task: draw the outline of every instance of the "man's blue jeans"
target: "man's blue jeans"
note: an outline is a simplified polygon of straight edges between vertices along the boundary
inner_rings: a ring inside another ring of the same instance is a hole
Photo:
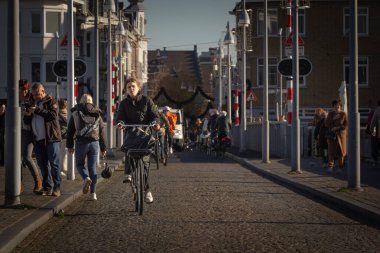
[[[60,190],[61,178],[60,173],[59,160],[60,146],[60,142],[47,143],[46,145],[44,141],[38,141],[35,146],[35,151],[38,165],[40,169],[43,179],[42,184],[44,191]]]
[[[91,194],[96,192],[97,175],[96,168],[97,158],[99,154],[99,141],[94,141],[89,143],[77,142],[75,144],[75,156],[77,169],[79,173],[83,180],[89,176],[92,181],[90,188]],[[87,169],[85,166],[86,157],[87,159]]]

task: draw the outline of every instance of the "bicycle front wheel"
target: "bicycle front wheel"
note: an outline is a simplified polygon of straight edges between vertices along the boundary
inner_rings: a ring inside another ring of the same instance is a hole
[[[143,212],[144,194],[145,181],[144,174],[144,165],[142,159],[140,159],[138,160],[137,173],[137,201],[136,205],[137,207],[137,211],[139,215],[142,215]]]

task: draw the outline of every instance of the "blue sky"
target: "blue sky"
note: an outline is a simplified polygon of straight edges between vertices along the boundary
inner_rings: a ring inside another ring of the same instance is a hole
[[[198,47],[198,52],[207,51],[209,47],[218,47],[218,41],[222,36],[222,32],[225,32],[227,21],[230,21],[230,27],[235,27],[235,22],[234,17],[228,13],[234,8],[236,0],[144,0],[145,13],[147,22],[146,27],[146,36],[148,39],[148,46],[149,50],[160,49],[167,46],[167,50],[192,50],[196,43]]]

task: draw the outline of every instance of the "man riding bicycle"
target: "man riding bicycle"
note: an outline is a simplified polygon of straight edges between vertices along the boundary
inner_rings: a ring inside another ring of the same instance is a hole
[[[126,124],[149,124],[153,122],[159,122],[159,115],[157,107],[149,97],[142,95],[140,82],[136,78],[132,78],[128,80],[127,79],[126,84],[127,96],[120,102],[117,115],[115,122],[117,123],[119,128],[123,127],[121,123]],[[130,159],[126,159],[125,166],[125,179],[122,181],[125,183],[131,182],[131,169],[128,160]],[[146,191],[145,200],[148,204],[153,202],[153,197],[151,192],[149,188],[149,183],[146,179]],[[148,179],[149,168],[145,165],[146,174],[146,178]],[[159,124],[155,124],[153,128],[157,130],[161,129]],[[125,131],[129,131],[127,128]]]

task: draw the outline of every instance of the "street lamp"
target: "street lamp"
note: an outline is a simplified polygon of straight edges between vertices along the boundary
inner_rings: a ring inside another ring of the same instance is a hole
[[[234,42],[234,38],[231,31],[230,30],[229,26],[229,22],[227,22],[227,30],[226,34],[224,38],[224,45],[227,45],[227,66],[228,86],[227,102],[227,106],[228,118],[229,122],[232,122],[231,113],[232,115],[231,102],[231,69],[230,50],[230,45],[232,45],[236,42]]]
[[[278,120],[281,119],[283,114],[282,107],[283,100],[282,95],[282,77],[280,73],[279,78],[280,91],[279,102],[279,116]],[[279,38],[280,51],[279,52],[279,62],[281,62],[282,58],[282,28],[280,28],[278,32]]]
[[[267,163],[269,163],[269,152],[270,154],[269,147],[269,139],[270,141],[269,134],[269,120],[268,97],[268,25],[267,27],[268,22],[267,15],[268,11],[267,0],[264,0],[264,74],[263,97],[263,110],[262,133],[262,162]]]
[[[122,90],[123,88],[123,42],[123,38],[126,34],[126,32],[124,28],[122,20],[121,11],[120,12],[119,23],[117,27],[116,33],[119,37],[119,57],[118,61],[119,65],[119,104],[123,98]],[[123,142],[123,130],[119,129],[118,134],[118,146],[121,147]]]
[[[107,74],[107,142],[108,150],[109,148],[108,157],[113,155],[112,151],[113,145],[113,122],[112,103],[113,105],[112,96],[112,35],[111,30],[112,32],[111,21],[111,13],[115,11],[115,5],[114,0],[105,0],[103,7],[104,11],[106,11],[108,15],[108,32],[107,45],[108,49]]]
[[[238,25],[238,26],[242,27],[243,31],[243,41],[242,54],[243,66],[242,73],[243,71],[242,80],[242,94],[241,92],[242,103],[241,108],[242,106],[242,113],[240,129],[240,150],[238,151],[243,152],[245,149],[245,142],[246,120],[246,68],[246,29],[250,24],[250,22],[247,10],[245,8],[245,0],[243,0],[243,9],[240,14]]]
[[[218,110],[221,111],[222,109],[222,98],[223,94],[222,89],[223,89],[222,80],[222,60],[224,56],[221,39],[219,41],[219,47],[218,54],[219,62],[218,73],[219,81],[218,98]]]
[[[56,44],[56,61],[60,60],[59,59],[59,36],[60,38],[58,31],[55,32]],[[58,101],[59,97],[59,78],[57,75],[56,80],[56,98]]]

